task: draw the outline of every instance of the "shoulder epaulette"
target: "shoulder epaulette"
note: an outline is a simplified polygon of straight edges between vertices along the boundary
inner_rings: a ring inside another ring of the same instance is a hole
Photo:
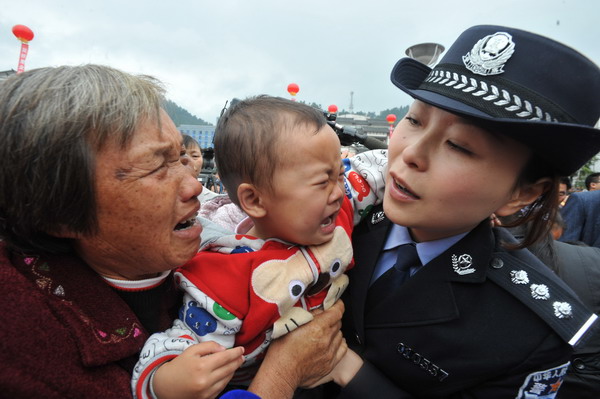
[[[490,269],[487,274],[490,279],[513,295],[545,321],[561,338],[571,346],[575,346],[583,340],[587,333],[591,333],[592,327],[599,317],[586,308],[580,301],[575,293],[541,261],[528,251],[510,251],[500,250],[493,254],[490,264]]]

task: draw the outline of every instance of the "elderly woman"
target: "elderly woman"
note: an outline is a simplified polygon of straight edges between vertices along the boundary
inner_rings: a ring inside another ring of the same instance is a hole
[[[182,137],[161,106],[163,91],[153,78],[133,76],[108,67],[89,65],[76,67],[43,68],[16,75],[0,84],[0,286],[4,297],[0,305],[1,329],[0,386],[7,397],[131,397],[130,378],[138,353],[150,333],[167,328],[175,316],[180,299],[169,271],[192,257],[199,248],[202,226],[196,221],[201,187],[191,172],[186,156],[181,157]],[[342,308],[316,316],[315,322],[287,338],[305,340],[316,334],[326,337],[310,347],[315,351],[297,354],[298,345],[273,345],[273,355],[267,357],[257,379],[264,387],[255,389],[258,394],[282,393],[280,387],[270,388],[267,375],[283,361],[299,358],[298,367],[277,372],[280,377],[289,380],[289,393],[298,386],[312,383],[331,369],[343,345],[339,329]],[[187,357],[171,367],[177,377],[196,379],[199,397],[213,398],[223,389],[242,360],[242,348],[224,349],[212,341],[191,347]]]

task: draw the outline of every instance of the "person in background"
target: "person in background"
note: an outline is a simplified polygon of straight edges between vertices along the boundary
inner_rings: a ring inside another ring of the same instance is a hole
[[[592,190],[572,193],[565,205],[560,211],[566,226],[560,240],[564,242],[571,241],[580,241],[590,246],[600,247],[600,190]]]
[[[586,189],[589,191],[593,191],[600,190],[600,172],[595,172],[586,176],[585,183]]]
[[[189,164],[192,168],[195,175],[198,180],[202,171],[203,161],[202,153],[202,149],[196,140],[192,137],[183,133],[183,146],[185,151],[185,155],[189,158]],[[204,203],[217,197],[218,195],[208,188],[203,186],[202,191],[198,197],[201,203]]]
[[[184,134],[183,137],[186,154],[190,159],[190,165],[192,166],[197,177],[202,182],[200,178],[203,168],[204,161],[203,154],[203,150],[197,141],[191,136]],[[225,194],[219,179],[216,169],[208,175],[208,180],[205,182],[203,191],[200,197],[201,202],[213,199],[220,194]]]
[[[183,134],[183,146],[185,147],[185,151],[186,155],[190,158],[190,163],[196,175],[199,176],[202,170],[203,160],[202,153],[202,149],[197,141],[192,137],[186,134]]]
[[[0,283],[3,296],[0,306],[2,350],[0,354],[0,386],[3,396],[14,398],[56,398],[77,397],[130,398],[130,376],[143,344],[152,333],[169,327],[182,300],[173,282],[171,270],[192,258],[199,249],[202,229],[196,218],[201,187],[182,152],[182,137],[162,107],[163,91],[159,82],[149,77],[137,77],[106,66],[85,65],[42,68],[17,74],[0,83]],[[330,372],[337,360],[335,355],[341,342],[339,333],[342,305],[315,316],[315,320],[291,333],[281,343],[292,342],[289,347],[275,343],[258,373],[256,393],[283,391],[270,382],[274,371],[290,386],[310,384]],[[196,383],[197,397],[213,397],[220,392],[243,361],[243,348],[226,349],[215,342],[203,342],[185,351],[194,364],[184,374]],[[316,334],[322,338],[311,345],[298,345]],[[290,362],[284,370],[280,362]]]
[[[397,124],[389,145],[388,168],[383,208],[375,207],[353,231],[353,244],[356,267],[349,271],[350,284],[343,297],[347,309],[343,318],[343,331],[350,348],[362,357],[338,379],[346,381],[338,389],[331,385],[327,397],[352,398],[554,398],[567,371],[574,348],[591,336],[599,324],[596,316],[579,301],[575,293],[525,248],[549,233],[549,221],[557,210],[558,177],[572,174],[600,150],[600,134],[593,128],[600,115],[600,69],[576,51],[550,39],[521,30],[500,26],[475,26],[463,32],[433,69],[410,58],[400,59],[391,73],[392,82],[415,99],[406,116]],[[506,216],[528,207],[520,223],[531,222],[532,228],[519,243],[506,230],[490,226],[489,215]]]
[[[310,310],[332,307],[349,283],[344,271],[352,266],[351,230],[366,210],[381,201],[387,152],[380,150],[364,153],[350,161],[340,159],[340,141],[321,111],[307,105],[272,96],[257,96],[235,103],[221,117],[215,131],[216,162],[232,200],[248,215],[231,234],[206,242],[199,253],[175,273],[180,288],[185,291],[182,309],[170,330],[152,335],[142,351],[132,382],[137,397],[144,397],[150,384],[160,399],[165,392],[186,397],[189,393],[189,382],[174,377],[172,368],[181,366],[173,357],[197,342],[214,341],[228,348],[240,345],[244,347],[245,363],[235,374],[231,384],[248,386],[270,343],[311,320]],[[349,351],[330,376],[334,379],[349,357],[357,357]]]
[[[559,204],[559,208],[562,208],[566,203],[570,194],[570,191],[572,187],[571,181],[569,177],[565,176],[566,177],[561,177],[559,181],[558,200]]]
[[[225,194],[228,192],[227,191],[220,178],[219,174],[218,169],[216,169],[214,175],[214,181],[213,179],[211,190],[219,194]]]

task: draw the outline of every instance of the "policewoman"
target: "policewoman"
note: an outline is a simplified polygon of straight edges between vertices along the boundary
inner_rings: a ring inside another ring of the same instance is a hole
[[[407,57],[398,61],[391,74],[392,83],[415,99],[406,116],[396,127],[389,145],[389,164],[383,208],[376,209],[358,226],[353,236],[356,266],[350,273],[350,285],[345,295],[344,335],[357,357],[346,367],[338,395],[342,398],[554,398],[568,369],[572,349],[598,329],[597,316],[584,307],[569,288],[525,248],[548,231],[556,206],[558,176],[571,175],[600,150],[600,132],[592,128],[600,116],[600,71],[594,63],[572,49],[547,38],[524,31],[500,26],[478,26],[465,30],[433,69]],[[516,242],[505,229],[491,227],[490,215],[508,215],[523,212],[522,222],[530,221],[537,227],[521,242]]]

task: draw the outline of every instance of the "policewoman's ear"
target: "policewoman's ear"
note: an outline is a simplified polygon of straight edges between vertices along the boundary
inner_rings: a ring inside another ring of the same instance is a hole
[[[248,183],[241,183],[238,187],[237,191],[237,195],[240,206],[245,213],[249,216],[254,218],[258,218],[262,217],[266,214],[266,210],[263,205],[263,201],[261,199],[261,193],[259,189],[252,184]]]
[[[515,213],[524,207],[534,202],[539,197],[546,192],[550,190],[552,183],[552,179],[545,177],[533,183],[524,184],[515,189],[511,200],[494,212],[497,216],[508,216]]]

